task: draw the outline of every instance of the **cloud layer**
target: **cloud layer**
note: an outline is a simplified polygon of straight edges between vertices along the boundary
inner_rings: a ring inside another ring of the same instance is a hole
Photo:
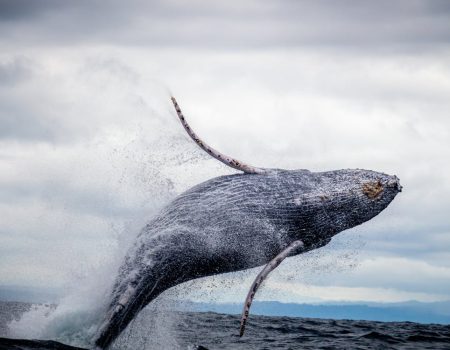
[[[350,1],[336,5],[321,1],[303,2],[248,1],[243,4],[191,2],[125,2],[57,2],[0,1],[0,19],[0,153],[0,283],[57,286],[67,284],[107,264],[114,265],[131,239],[154,212],[177,194],[204,179],[231,171],[204,156],[185,136],[173,113],[168,96],[175,93],[192,126],[212,145],[223,152],[261,167],[306,168],[317,171],[341,168],[367,168],[398,175],[405,189],[385,212],[367,224],[336,237],[330,246],[315,255],[296,258],[281,266],[266,286],[271,298],[295,301],[308,300],[308,294],[327,300],[334,294],[337,300],[441,300],[450,297],[449,272],[450,266],[449,179],[450,99],[450,8],[445,1],[405,1],[366,3]],[[226,287],[224,300],[234,293]]]
[[[111,1],[106,4],[101,1],[64,1],[48,0],[37,3],[24,0],[14,1],[1,1],[0,6],[0,26],[3,42],[19,41],[28,45],[56,44],[61,45],[86,44],[110,44],[169,47],[202,47],[222,50],[256,48],[269,48],[287,49],[300,46],[353,48],[354,52],[369,50],[432,50],[446,47],[449,39],[450,7],[446,0],[429,1],[417,0],[378,1],[374,3],[367,3],[354,0],[343,1],[339,4],[331,4],[327,1],[295,1],[287,0],[279,2],[250,0],[242,3],[230,2],[178,1]]]

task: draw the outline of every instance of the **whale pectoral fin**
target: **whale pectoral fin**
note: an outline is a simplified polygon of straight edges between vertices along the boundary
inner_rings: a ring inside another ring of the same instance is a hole
[[[258,274],[253,283],[248,293],[245,301],[241,318],[240,331],[239,336],[242,337],[244,333],[247,320],[249,315],[249,311],[256,292],[271,271],[273,271],[284,259],[288,257],[291,252],[295,249],[299,248],[303,248],[304,244],[301,240],[297,240],[292,243],[285,249],[281,252],[264,267],[262,271]]]
[[[196,144],[211,156],[216,159],[225,164],[233,168],[244,172],[248,174],[267,174],[271,170],[262,168],[255,167],[237,160],[222,153],[207,145],[203,140],[199,138],[189,125],[186,120],[177,102],[174,97],[170,97],[175,108],[177,114],[184,128],[188,134]]]

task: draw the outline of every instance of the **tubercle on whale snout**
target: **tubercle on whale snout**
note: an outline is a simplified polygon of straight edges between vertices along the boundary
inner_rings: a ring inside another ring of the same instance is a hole
[[[398,177],[394,175],[387,180],[383,183],[381,179],[374,181],[365,182],[362,186],[362,191],[368,198],[376,200],[380,198],[386,188],[391,188],[398,192],[402,192],[402,187],[400,184]]]
[[[385,209],[402,188],[397,177],[361,169],[348,169],[323,172],[313,172],[306,170],[291,170],[256,168],[220,153],[209,146],[195,134],[187,123],[176,101],[172,99],[177,113],[183,126],[199,147],[220,161],[245,173],[217,177],[195,186],[174,199],[161,213],[144,228],[121,268],[122,274],[118,278],[112,295],[117,305],[112,302],[110,311],[118,311],[105,325],[96,343],[102,350],[107,348],[141,309],[165,290],[177,284],[195,278],[267,265],[257,286],[283,259],[327,244],[335,234],[369,220]],[[135,272],[132,278],[122,277],[131,271]],[[137,286],[135,290],[128,288],[130,284]],[[158,263],[166,258],[167,264]],[[126,291],[134,291],[128,295]]]

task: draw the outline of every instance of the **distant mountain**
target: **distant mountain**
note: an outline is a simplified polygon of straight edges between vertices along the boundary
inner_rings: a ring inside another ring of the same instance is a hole
[[[313,318],[363,320],[374,321],[406,321],[422,323],[429,323],[450,324],[450,301],[427,303],[412,301],[397,303],[361,303],[345,302],[333,303],[327,302],[312,304],[283,303],[274,301],[255,301],[252,306],[251,313],[257,315],[301,317]],[[29,288],[18,286],[0,286],[0,301],[10,301],[40,303],[57,303],[61,291],[42,288]],[[177,301],[173,305],[182,305],[177,308],[183,311],[213,312],[231,314],[240,314],[242,310],[242,304],[232,303],[211,303],[181,302]]]
[[[306,304],[284,303],[269,301],[255,302],[252,304],[251,314],[274,316],[283,316],[334,319],[366,320],[373,321],[406,321],[422,323],[429,323],[450,324],[450,301],[446,302],[427,303],[415,302],[396,303],[358,304],[347,303],[339,304]],[[205,312],[209,311],[221,313],[234,314],[240,314],[242,311],[242,304],[223,303],[197,303],[193,302],[185,305],[186,310]]]

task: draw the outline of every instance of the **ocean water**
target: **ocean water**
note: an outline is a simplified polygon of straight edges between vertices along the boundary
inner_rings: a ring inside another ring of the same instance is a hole
[[[244,337],[239,338],[238,334],[240,318],[238,315],[229,315],[207,312],[203,313],[164,311],[164,315],[150,318],[150,310],[145,314],[122,335],[114,346],[113,350],[180,349],[190,350],[201,349],[244,349],[248,350],[279,349],[450,349],[450,325],[422,324],[407,322],[384,322],[318,319],[285,317],[275,317],[251,315]],[[30,304],[0,303],[0,337],[8,336],[8,324],[11,320],[20,318],[20,314],[29,308]],[[16,348],[5,340],[0,340],[0,349],[36,349],[35,345],[42,349],[69,349],[65,347],[60,347],[55,343],[24,343]]]

